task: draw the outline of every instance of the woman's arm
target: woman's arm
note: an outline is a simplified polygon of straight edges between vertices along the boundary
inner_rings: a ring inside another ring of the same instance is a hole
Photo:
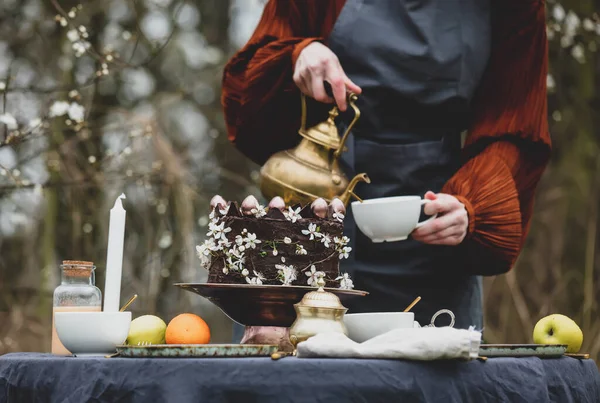
[[[492,275],[506,272],[511,269],[523,246],[531,220],[535,189],[549,160],[551,148],[551,140],[548,132],[546,79],[548,70],[548,50],[546,32],[545,2],[541,0],[496,0],[493,4],[492,24],[493,40],[491,58],[474,103],[474,118],[464,149],[467,161],[441,191],[455,196],[465,205],[469,219],[468,236],[461,245],[469,259],[467,270],[475,274]]]
[[[260,22],[247,44],[235,54],[225,67],[222,83],[222,102],[229,139],[242,153],[255,162],[262,165],[274,152],[295,146],[299,138],[297,131],[299,126],[300,108],[300,93],[293,81],[293,67],[301,51],[309,44],[327,37],[343,5],[344,0],[269,0],[265,7]]]

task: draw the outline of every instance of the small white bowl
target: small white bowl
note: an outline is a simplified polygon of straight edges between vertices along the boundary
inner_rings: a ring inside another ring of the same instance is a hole
[[[414,312],[375,312],[373,313],[364,313],[348,314],[344,315],[344,323],[347,329],[349,338],[357,343],[361,343],[379,335],[386,333],[394,329],[401,328],[409,328],[418,327],[414,321]]]
[[[351,203],[352,213],[357,226],[361,232],[371,239],[373,243],[394,242],[406,240],[413,230],[421,226],[436,217],[432,216],[423,222],[419,222],[421,211],[421,206],[431,201],[417,196],[399,196],[393,197],[370,199],[362,201],[355,201]]]
[[[111,354],[116,352],[116,346],[124,344],[128,335],[132,318],[131,312],[55,312],[55,325],[58,337],[65,348],[75,355],[80,356],[90,356]]]

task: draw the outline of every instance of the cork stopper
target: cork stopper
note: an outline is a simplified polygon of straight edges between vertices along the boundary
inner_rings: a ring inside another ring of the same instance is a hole
[[[63,265],[68,266],[93,266],[93,262],[86,261],[68,260],[63,260]]]
[[[91,274],[94,268],[93,262],[85,261],[67,260],[63,260],[63,271],[67,276],[74,277],[89,277]]]

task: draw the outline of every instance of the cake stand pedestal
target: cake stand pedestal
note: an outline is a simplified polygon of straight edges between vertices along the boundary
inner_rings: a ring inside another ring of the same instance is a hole
[[[294,351],[289,339],[289,328],[296,319],[294,304],[298,303],[307,292],[314,291],[315,287],[301,286],[259,285],[241,284],[191,283],[177,283],[175,285],[185,290],[196,293],[209,300],[223,311],[229,318],[245,327],[245,331],[242,339],[241,344],[271,344],[279,346],[279,351],[288,352]],[[368,295],[366,291],[325,288],[325,291],[330,292],[338,296],[343,304],[349,299]]]

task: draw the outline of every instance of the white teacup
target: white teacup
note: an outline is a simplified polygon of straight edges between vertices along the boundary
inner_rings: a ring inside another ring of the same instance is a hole
[[[406,328],[421,327],[414,319],[414,312],[375,312],[371,313],[366,313],[344,314],[344,322],[350,339],[358,343],[361,343],[392,330],[400,328]]]
[[[375,243],[392,242],[406,240],[415,229],[436,218],[437,214],[434,215],[422,222],[418,222],[420,215],[422,206],[431,201],[417,196],[397,196],[399,197],[378,198],[352,202],[351,206],[355,222],[358,228]]]

